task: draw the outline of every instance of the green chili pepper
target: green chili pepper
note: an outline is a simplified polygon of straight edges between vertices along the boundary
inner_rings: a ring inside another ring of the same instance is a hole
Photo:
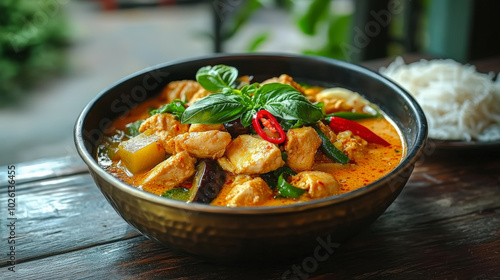
[[[282,152],[281,154],[283,161],[285,161],[286,163],[288,156],[289,155],[285,152]]]
[[[189,193],[190,190],[186,188],[180,187],[172,189],[171,189],[164,192],[164,193],[160,196],[182,201],[186,201],[188,199]]]
[[[265,181],[271,189],[275,189],[278,184],[278,179],[280,175],[284,176],[285,180],[288,176],[292,176],[297,174],[296,172],[292,170],[289,166],[285,165],[273,171],[263,174],[261,174],[261,178]],[[282,155],[286,153],[284,152],[283,151]]]
[[[287,197],[298,198],[303,194],[307,191],[293,186],[285,181],[284,177],[283,179],[283,174],[281,174],[278,179],[277,187],[281,195]]]
[[[329,122],[331,117],[338,117],[350,120],[356,120],[370,118],[374,118],[379,117],[379,115],[375,115],[363,113],[345,112],[337,112],[335,113],[329,114],[325,116],[325,120],[328,122]]]
[[[323,133],[317,125],[316,125],[311,126],[315,129],[318,135],[322,141],[321,148],[321,149],[326,156],[335,161],[344,165],[345,164],[349,163],[350,161],[349,157],[335,147],[328,137]]]

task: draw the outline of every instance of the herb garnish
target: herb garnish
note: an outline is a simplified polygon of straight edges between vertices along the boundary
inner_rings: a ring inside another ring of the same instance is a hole
[[[235,120],[241,117],[241,123],[246,127],[252,123],[252,117],[260,110],[266,110],[282,121],[291,123],[290,127],[316,123],[323,118],[323,114],[320,108],[311,103],[308,99],[292,86],[276,83],[261,85],[255,83],[251,85],[247,85],[239,89],[233,88],[238,75],[238,70],[234,67],[223,65],[217,65],[215,66],[207,66],[199,69],[196,75],[197,80],[204,89],[217,93],[208,96],[195,102],[184,111],[181,118],[181,122],[185,124],[197,123],[204,124],[219,124]]]
[[[169,113],[173,115],[179,120],[181,119],[182,115],[186,109],[185,108],[186,103],[179,99],[175,99],[170,103],[166,104],[163,106],[157,109],[150,110],[149,113],[151,115],[166,113]]]
[[[130,137],[134,137],[140,134],[139,129],[144,120],[137,120],[137,121],[130,123],[129,122],[126,126],[126,135]]]

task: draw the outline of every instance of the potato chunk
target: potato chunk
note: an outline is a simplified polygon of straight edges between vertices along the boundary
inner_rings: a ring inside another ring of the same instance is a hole
[[[266,173],[275,170],[285,164],[281,156],[281,152],[277,146],[261,138],[248,135],[240,135],[227,146],[225,157],[218,159],[219,163],[223,169],[232,173],[249,175]]]
[[[231,137],[229,133],[215,130],[210,131],[185,133],[177,136],[169,140],[166,145],[165,148],[169,153],[174,154],[178,153],[182,151],[186,151],[199,158],[213,158],[213,159],[222,157],[225,153],[226,147],[231,141]]]
[[[136,174],[140,172],[151,168],[165,159],[165,151],[160,142],[160,138],[156,135],[148,135],[144,133],[121,143],[118,147],[118,155],[127,169],[134,174]]]
[[[305,171],[291,177],[290,182],[293,186],[306,190],[311,198],[321,198],[333,195],[338,194],[340,188],[339,184],[332,174],[319,171]]]
[[[195,165],[196,159],[192,157],[185,151],[183,151],[165,160],[153,168],[142,182],[142,185],[152,184],[150,183],[160,184],[167,188],[172,188],[179,185],[192,176],[195,172]]]
[[[285,145],[285,150],[288,156],[287,161],[287,165],[297,172],[300,171],[310,170],[314,163],[314,159],[316,151],[321,144],[321,140],[316,132],[313,128],[309,127],[304,127],[300,128],[290,129],[287,133],[287,141]]]
[[[262,178],[258,177],[254,179],[248,176],[245,176],[249,178],[242,183],[237,184],[233,184],[233,187],[226,197],[228,207],[233,207],[256,206],[264,202],[272,196],[272,192],[266,182]]]

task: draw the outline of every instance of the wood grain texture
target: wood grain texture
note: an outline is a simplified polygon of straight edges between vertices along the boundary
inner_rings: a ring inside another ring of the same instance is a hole
[[[140,234],[129,227],[106,201],[88,174],[76,174],[78,175],[50,179],[29,183],[17,185],[16,190],[16,199],[17,203],[16,212],[16,237],[18,262],[23,262],[56,254],[73,251],[103,243],[108,243],[114,240],[131,238]],[[7,255],[0,253],[0,267],[5,266]],[[2,226],[2,239],[0,244],[7,244],[6,238],[7,234]],[[2,203],[6,200],[2,191]]]
[[[370,227],[337,248],[333,254],[325,260],[314,260],[314,254],[277,263],[244,264],[232,265],[216,264],[177,252],[153,243],[131,229],[111,208],[100,193],[87,173],[23,184],[18,187],[20,210],[18,262],[16,275],[17,279],[154,279],[162,278],[175,279],[302,279],[308,277],[315,279],[361,279],[382,278],[411,279],[493,279],[500,275],[500,153],[488,151],[457,152],[453,151],[431,151],[422,157],[406,187],[390,208]],[[0,274],[7,275],[3,253]]]
[[[42,180],[57,177],[76,174],[80,173],[84,173],[88,171],[87,167],[81,159],[70,156],[55,158],[49,160],[43,159],[27,162],[17,164],[13,163],[15,167],[16,175],[15,179],[17,184],[20,184]],[[8,186],[8,176],[0,176],[0,187]],[[7,166],[0,166],[0,172],[5,172],[8,170]]]

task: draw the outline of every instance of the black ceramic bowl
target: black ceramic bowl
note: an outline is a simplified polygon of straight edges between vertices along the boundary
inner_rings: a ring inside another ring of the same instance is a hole
[[[247,55],[222,55],[165,63],[134,74],[119,81],[102,92],[88,104],[77,120],[75,128],[75,141],[78,152],[87,165],[98,187],[112,206],[130,225],[149,238],[167,246],[214,260],[229,261],[289,257],[301,254],[312,254],[321,241],[333,243],[341,242],[372,222],[384,212],[402,190],[410,175],[426,139],[427,125],[423,112],[412,97],[402,89],[377,73],[349,63],[318,57],[269,54],[251,54]],[[194,79],[196,71],[202,66],[224,64],[236,67],[241,75],[252,75],[259,81],[285,73],[290,75],[297,81],[326,87],[339,86],[358,92],[377,105],[393,120],[403,134],[407,152],[399,165],[387,175],[363,188],[344,194],[288,206],[249,208],[227,208],[195,203],[188,204],[160,197],[137,189],[118,180],[99,167],[95,158],[96,149],[106,128],[111,122],[137,104],[158,94],[168,82],[185,79]]]

